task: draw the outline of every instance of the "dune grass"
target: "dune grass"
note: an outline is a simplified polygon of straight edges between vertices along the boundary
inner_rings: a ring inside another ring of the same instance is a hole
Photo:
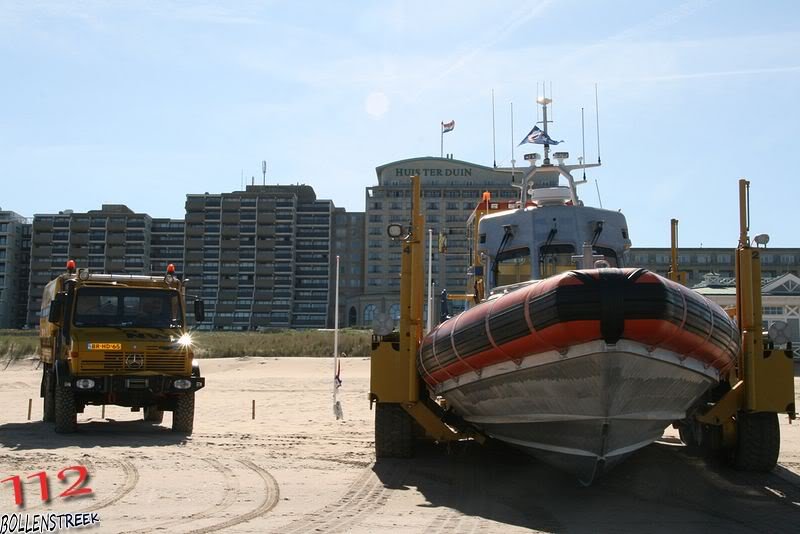
[[[334,332],[327,330],[281,330],[272,332],[195,332],[193,336],[195,345],[195,353],[199,358],[255,356],[294,357],[298,356],[313,357],[328,357],[333,355]],[[366,330],[344,329],[339,332],[339,353],[344,353],[349,357],[369,357],[371,348],[371,332]]]
[[[17,359],[35,355],[38,353],[39,343],[38,330],[0,330],[0,359]]]
[[[255,356],[294,357],[298,356],[313,357],[328,357],[333,355],[334,332],[329,330],[281,330],[272,332],[193,332],[196,356],[200,358]],[[38,330],[0,330],[0,359],[4,360],[21,358],[37,355],[39,345]],[[368,357],[371,349],[371,331],[344,328],[339,334],[339,353],[344,353],[349,357]]]

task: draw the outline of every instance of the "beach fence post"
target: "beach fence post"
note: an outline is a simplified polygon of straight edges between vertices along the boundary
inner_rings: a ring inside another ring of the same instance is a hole
[[[254,398],[252,401],[252,420],[255,420],[255,411],[256,407],[255,400]]]
[[[338,389],[341,385],[339,355],[338,349],[339,341],[339,272],[340,258],[337,254],[336,259],[335,294],[334,319],[334,334],[333,365],[334,377],[333,384],[333,410],[336,420],[343,419],[343,413],[340,401],[338,399]]]
[[[105,411],[106,405],[102,405],[101,410],[101,419],[105,419]]]
[[[30,398],[28,399],[28,403],[27,420],[29,421],[31,420],[32,410],[32,399]]]

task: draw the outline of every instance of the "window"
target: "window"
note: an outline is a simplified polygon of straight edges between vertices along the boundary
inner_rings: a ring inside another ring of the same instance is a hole
[[[396,303],[392,304],[389,308],[389,314],[392,319],[396,321],[400,321],[400,305]]]
[[[365,306],[363,316],[365,324],[371,323],[375,319],[376,307],[374,304],[369,304]]]
[[[531,265],[530,250],[526,247],[499,253],[495,259],[493,267],[495,286],[507,285],[529,280],[531,279]],[[446,272],[458,272],[458,270],[453,270],[449,264]]]
[[[553,244],[540,247],[539,268],[541,277],[546,277],[575,269],[576,265],[572,257],[575,253],[575,249],[573,245],[567,244],[560,244],[552,245]]]

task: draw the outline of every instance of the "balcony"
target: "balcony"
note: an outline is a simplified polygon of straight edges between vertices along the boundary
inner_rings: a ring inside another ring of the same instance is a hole
[[[227,238],[221,240],[221,248],[228,251],[235,250],[239,249],[240,245],[240,241],[237,239],[231,239]]]
[[[200,237],[204,235],[204,228],[200,225],[194,226],[186,225],[186,235],[189,237]]]
[[[88,220],[80,220],[72,219],[70,223],[70,230],[73,232],[88,232],[90,224]]]
[[[237,265],[233,265],[221,266],[220,269],[220,273],[223,275],[235,275],[239,273],[239,268],[238,263]]]
[[[123,272],[125,268],[125,264],[123,260],[112,259],[108,259],[106,263],[106,267],[105,268],[106,272],[111,273],[118,273]]]
[[[33,231],[38,233],[39,232],[51,232],[53,228],[52,220],[46,220],[34,218],[33,225]]]
[[[44,232],[40,233],[34,233],[32,240],[34,245],[38,244],[47,245],[51,245],[53,238],[53,233],[49,232]]]
[[[253,305],[253,311],[254,313],[265,312],[271,312],[273,308],[272,304],[258,303]]]
[[[273,212],[259,212],[257,215],[257,223],[261,225],[262,224],[271,225],[275,224],[276,220],[276,214]]]
[[[260,263],[266,262],[271,263],[275,261],[275,254],[274,250],[258,250],[256,254],[256,261]]]
[[[202,249],[203,245],[203,239],[195,238],[187,238],[185,242],[185,248],[188,250],[193,250]]]
[[[255,272],[256,276],[272,276],[275,271],[273,264],[257,264]]]
[[[255,301],[271,301],[273,297],[273,291],[268,291],[258,290],[254,293],[253,297]]]
[[[195,262],[203,260],[203,252],[200,250],[187,250],[185,260],[187,262]]]
[[[127,228],[127,223],[125,219],[110,219],[107,225],[107,232],[116,232],[123,231]]]
[[[238,225],[228,224],[223,224],[222,229],[222,234],[223,238],[230,237],[238,237],[239,233],[239,229]]]
[[[223,211],[221,219],[223,224],[228,223],[238,224],[240,219],[240,215],[239,215],[238,211],[234,212]]]
[[[234,278],[227,279],[223,278],[221,278],[219,282],[219,287],[222,288],[237,288],[238,286],[238,280]]]
[[[79,259],[84,259],[88,257],[89,247],[70,247],[69,256],[74,259],[78,260]]]
[[[52,256],[52,246],[38,246],[36,247],[32,247],[32,257],[48,257]]]
[[[121,245],[125,244],[125,233],[108,233],[106,240],[107,245]]]
[[[218,301],[216,309],[217,312],[233,312],[235,308],[235,304],[223,304]]]
[[[274,279],[271,277],[261,276],[263,277],[256,277],[255,282],[255,286],[257,290],[272,289],[274,286]]]
[[[69,241],[71,245],[88,245],[89,241],[89,233],[71,233]]]
[[[205,206],[205,199],[202,197],[189,197],[185,203],[185,207],[186,211],[202,211]]]
[[[259,224],[256,228],[256,235],[259,237],[274,237],[276,233],[274,225],[267,225]]]
[[[187,225],[192,224],[203,223],[205,219],[203,212],[195,212],[191,213],[187,213],[185,221]]]

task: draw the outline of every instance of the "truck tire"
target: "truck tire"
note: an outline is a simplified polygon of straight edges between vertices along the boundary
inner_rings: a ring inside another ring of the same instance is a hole
[[[54,395],[54,413],[55,431],[58,433],[71,433],[77,431],[77,409],[74,392],[71,390],[56,385]]]
[[[768,472],[773,470],[776,466],[780,448],[780,433],[777,413],[766,412],[750,413],[740,412],[737,416],[737,444],[734,456],[734,464],[737,469],[752,471]]]
[[[394,403],[377,403],[375,415],[375,444],[376,458],[408,458],[414,455],[414,439],[413,420],[400,404]]]
[[[194,413],[195,403],[195,396],[194,391],[180,395],[177,400],[173,413],[172,430],[180,433],[191,434],[193,430]]]
[[[54,422],[55,416],[54,380],[53,373],[48,365],[43,372],[43,382],[42,386],[43,390],[43,422]]]
[[[143,416],[144,421],[156,424],[161,424],[163,420],[163,410],[158,409],[158,405],[152,405],[144,407]]]

